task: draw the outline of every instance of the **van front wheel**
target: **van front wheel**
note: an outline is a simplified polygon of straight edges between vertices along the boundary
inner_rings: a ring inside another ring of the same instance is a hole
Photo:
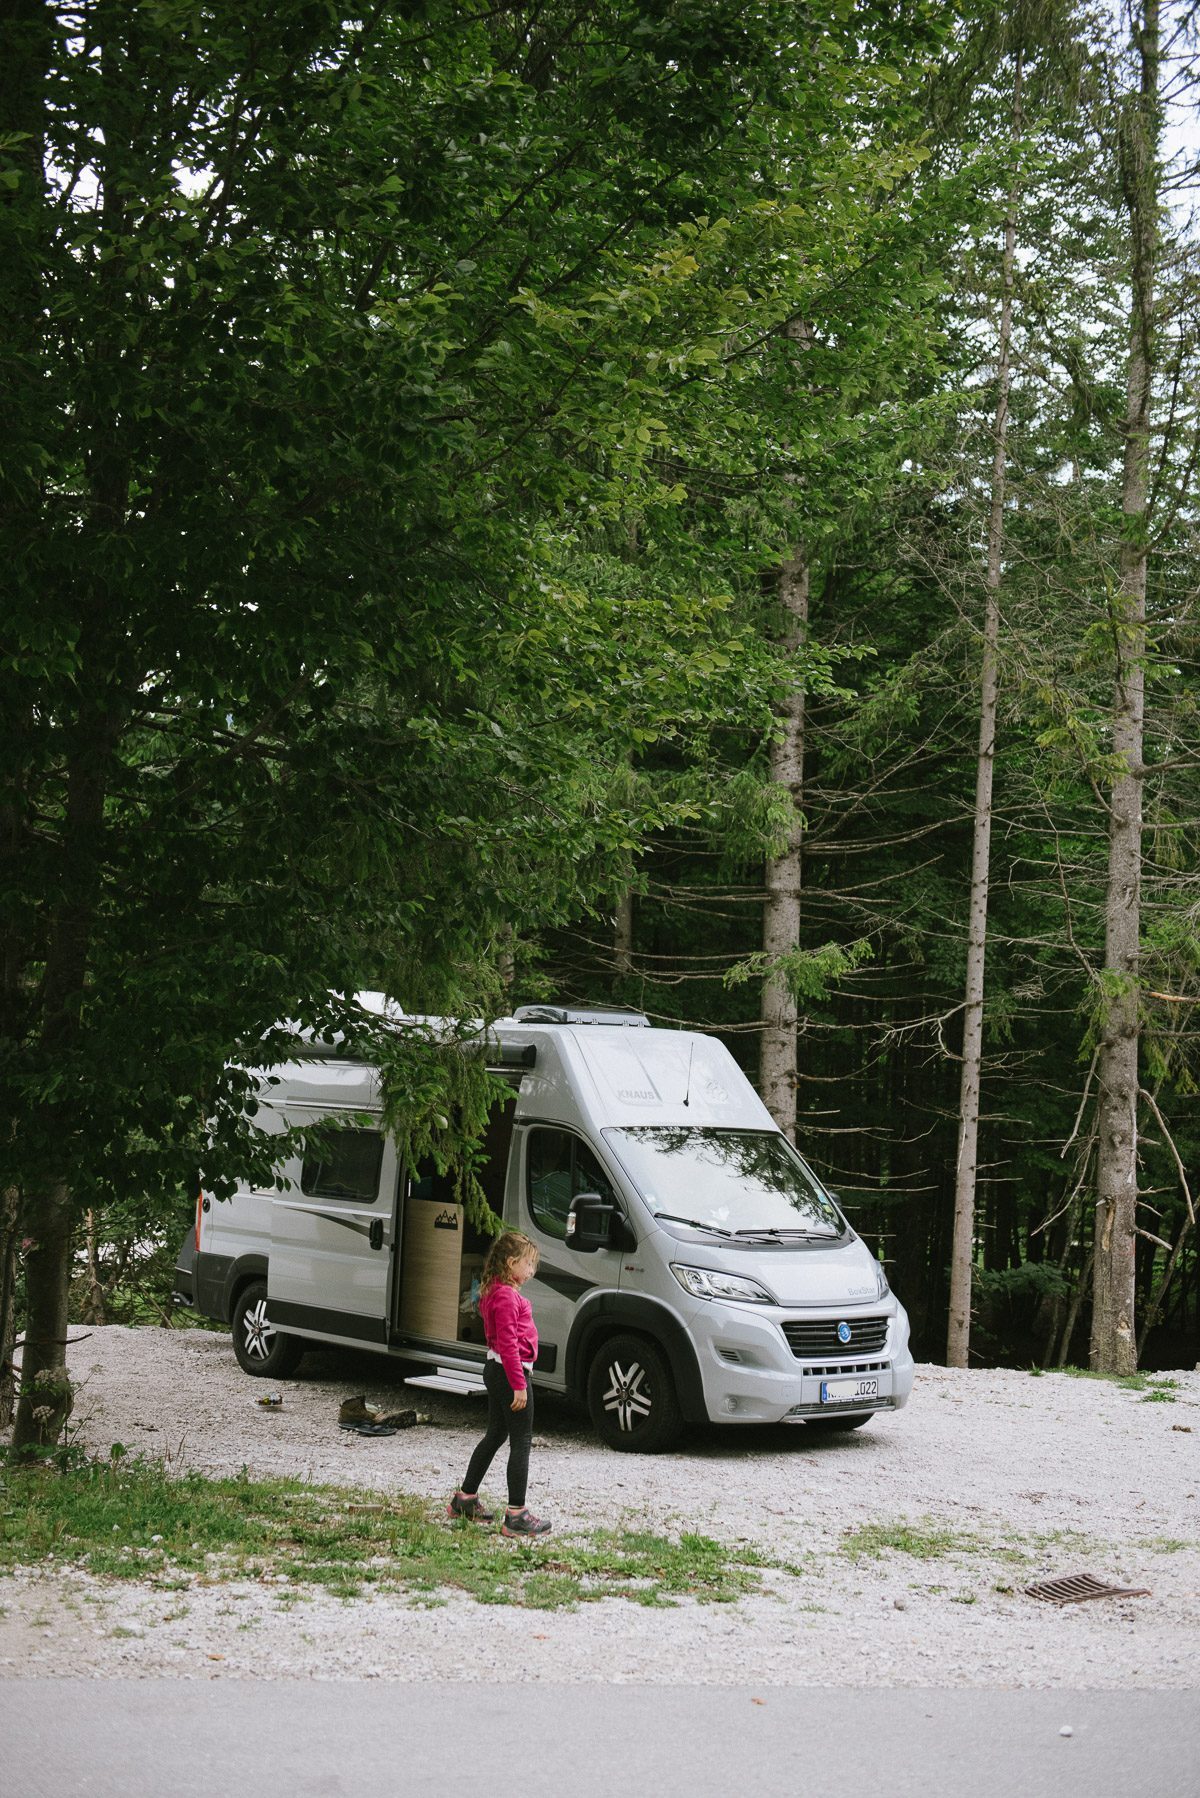
[[[632,1335],[610,1337],[594,1358],[589,1373],[587,1393],[590,1417],[604,1444],[623,1452],[656,1453],[668,1449],[678,1437],[682,1420],[669,1364],[661,1349],[649,1339]]]
[[[235,1301],[231,1327],[234,1350],[241,1368],[250,1375],[276,1379],[287,1378],[298,1366],[305,1347],[300,1339],[279,1333],[267,1320],[267,1284],[259,1279],[246,1286]]]

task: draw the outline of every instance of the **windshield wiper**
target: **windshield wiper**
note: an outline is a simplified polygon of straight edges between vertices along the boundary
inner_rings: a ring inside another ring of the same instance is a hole
[[[732,1238],[735,1233],[718,1226],[676,1214],[665,1213],[656,1211],[654,1215],[657,1220],[676,1221],[701,1231],[717,1234],[726,1238]]]
[[[738,1238],[766,1239],[772,1240],[795,1239],[810,1241],[836,1240],[838,1233],[829,1231],[809,1231],[768,1227],[740,1230],[734,1233]]]

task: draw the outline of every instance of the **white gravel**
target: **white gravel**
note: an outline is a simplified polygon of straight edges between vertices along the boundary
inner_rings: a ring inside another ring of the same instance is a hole
[[[727,1542],[753,1542],[803,1571],[770,1576],[770,1592],[729,1606],[690,1603],[659,1611],[612,1599],[565,1613],[479,1605],[454,1593],[430,1607],[393,1592],[348,1601],[256,1583],[191,1583],[183,1593],[95,1580],[71,1565],[20,1571],[0,1581],[0,1676],[46,1675],[431,1679],[800,1685],[1195,1689],[1200,1678],[1200,1371],[1181,1372],[1170,1403],[1096,1379],[920,1367],[910,1407],[839,1440],[785,1427],[696,1431],[669,1457],[633,1457],[604,1450],[566,1404],[539,1397],[529,1496],[560,1535],[601,1524],[699,1530]],[[191,1471],[274,1475],[443,1497],[456,1485],[483,1422],[482,1400],[423,1392],[417,1399],[377,1357],[310,1353],[276,1413],[253,1404],[264,1385],[241,1374],[223,1333],[108,1327],[72,1347],[71,1374],[80,1383],[72,1425],[87,1448],[104,1453],[115,1440]],[[434,1422],[389,1438],[365,1439],[337,1431],[340,1399],[363,1389],[373,1401],[416,1402]],[[895,1550],[855,1560],[846,1539],[865,1523],[955,1531],[957,1549],[926,1560]],[[1031,1580],[1085,1570],[1119,1585],[1148,1586],[1152,1596],[1055,1608],[1023,1594]],[[502,1461],[484,1489],[503,1500]]]

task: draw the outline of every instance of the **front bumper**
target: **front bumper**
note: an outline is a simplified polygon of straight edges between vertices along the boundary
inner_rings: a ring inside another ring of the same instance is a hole
[[[895,1299],[870,1308],[871,1315],[889,1314],[886,1339],[881,1349],[863,1356],[843,1353],[795,1357],[781,1329],[797,1313],[766,1307],[743,1307],[715,1301],[699,1303],[689,1322],[698,1351],[707,1413],[712,1421],[727,1423],[802,1423],[811,1417],[854,1416],[904,1408],[912,1392],[914,1365],[908,1342],[908,1318]],[[855,1377],[877,1381],[876,1394],[859,1402],[822,1403],[822,1384]],[[837,1321],[853,1312],[804,1314],[809,1322]]]

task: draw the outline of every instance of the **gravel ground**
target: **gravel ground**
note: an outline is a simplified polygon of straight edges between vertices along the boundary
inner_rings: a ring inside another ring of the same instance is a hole
[[[562,1533],[599,1524],[699,1530],[728,1542],[751,1542],[805,1570],[770,1576],[768,1592],[730,1606],[687,1603],[658,1611],[611,1599],[565,1613],[481,1606],[456,1594],[431,1607],[392,1593],[344,1601],[319,1591],[306,1598],[261,1583],[192,1585],[182,1594],[95,1580],[73,1568],[22,1570],[0,1581],[0,1675],[364,1678],[853,1686],[950,1686],[1196,1689],[1200,1680],[1200,1371],[1180,1373],[1171,1403],[1096,1380],[1006,1371],[964,1373],[921,1366],[909,1408],[839,1440],[784,1427],[693,1431],[670,1457],[622,1456],[602,1448],[568,1405],[539,1395],[530,1500]],[[311,1353],[275,1413],[254,1406],[262,1385],[241,1374],[223,1333],[105,1327],[71,1349],[79,1440],[102,1453],[115,1441],[197,1472],[277,1475],[440,1497],[455,1487],[483,1421],[481,1399],[421,1393],[431,1424],[372,1440],[337,1431],[339,1401],[365,1389],[372,1401],[413,1402],[395,1371],[373,1356]],[[954,1530],[960,1546],[929,1560],[893,1550],[855,1560],[846,1538],[866,1523]],[[1033,1580],[1083,1570],[1152,1595],[1057,1608],[1028,1598],[1021,1589]],[[484,1490],[502,1499],[499,1465]]]

